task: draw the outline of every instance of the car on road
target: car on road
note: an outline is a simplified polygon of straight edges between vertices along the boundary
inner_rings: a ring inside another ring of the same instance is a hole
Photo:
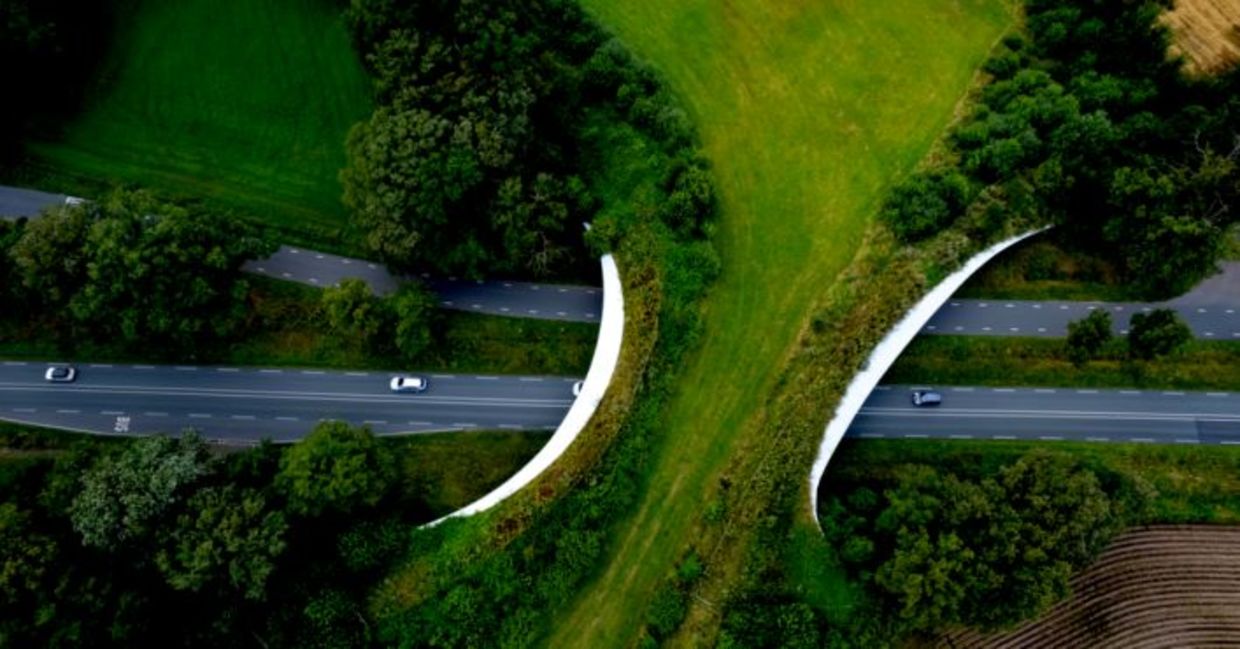
[[[75,368],[71,366],[52,366],[47,369],[45,375],[45,380],[49,382],[62,383],[74,382],[77,377],[77,372]]]
[[[584,381],[578,381],[573,384],[572,389],[572,394],[575,398],[580,395],[584,385]]]
[[[911,395],[912,404],[917,407],[928,407],[941,405],[943,396],[939,393],[931,390],[914,390]]]
[[[390,388],[392,392],[407,392],[418,393],[426,391],[429,385],[427,379],[423,377],[413,376],[394,376],[390,382]]]

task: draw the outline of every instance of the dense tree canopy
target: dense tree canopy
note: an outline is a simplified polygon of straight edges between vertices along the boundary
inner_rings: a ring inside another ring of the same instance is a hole
[[[979,104],[951,133],[952,158],[968,180],[954,178],[956,171],[939,169],[914,173],[893,190],[883,214],[897,236],[909,242],[930,236],[968,212],[967,201],[989,199],[1011,218],[1058,223],[1061,238],[1068,244],[1110,259],[1140,291],[1154,298],[1181,293],[1214,270],[1229,228],[1240,220],[1240,92],[1240,69],[1218,79],[1186,79],[1166,53],[1168,34],[1158,17],[1168,2],[1032,0],[1026,3],[1029,41],[1012,36],[984,68],[995,77],[981,92]],[[1029,200],[1015,201],[986,189],[1027,187]],[[984,190],[959,192],[956,185]]]
[[[243,262],[273,253],[273,247],[245,225],[211,212],[194,212],[158,201],[145,192],[118,191],[97,203],[52,208],[45,215],[26,224],[7,252],[18,280],[19,300],[41,309],[62,332],[77,332],[101,339],[122,340],[134,345],[192,351],[196,344],[233,335],[245,318],[248,285],[239,270]]]
[[[343,422],[330,421],[319,424],[311,434],[294,447],[282,458],[278,483],[288,499],[290,511],[312,516],[327,512],[343,513],[363,506],[373,506],[388,493],[394,476],[394,461],[389,452],[368,430],[351,427]]]

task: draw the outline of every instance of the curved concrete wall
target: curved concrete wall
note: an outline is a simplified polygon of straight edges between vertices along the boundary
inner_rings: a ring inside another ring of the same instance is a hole
[[[568,413],[546,445],[528,463],[501,485],[476,501],[429,524],[435,525],[449,518],[467,516],[482,512],[498,504],[530,483],[559,458],[587,425],[608,388],[619,360],[625,320],[623,295],[618,269],[611,254],[601,258],[603,285],[603,303],[599,333],[594,354],[580,394],[575,400]]]
[[[1011,246],[1046,229],[1042,228],[1014,237],[996,244],[977,254],[923,297],[879,343],[871,353],[862,369],[851,381],[826,428],[823,440],[809,477],[810,499],[814,520],[818,522],[818,486],[832,456],[866,399],[898,357],[929,320],[971,276],[994,257]]]

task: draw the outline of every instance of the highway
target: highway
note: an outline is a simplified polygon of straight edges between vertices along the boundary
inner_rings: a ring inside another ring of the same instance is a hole
[[[1158,443],[1167,444],[1240,444],[1240,392],[1185,392],[1179,391],[1036,388],[946,387],[936,389],[944,396],[941,407],[920,408],[910,405],[910,392],[914,386],[883,385],[870,395],[847,435],[859,438],[1018,440]]]
[[[1119,303],[1007,300],[953,299],[933,316],[922,331],[927,334],[1002,336],[1066,337],[1068,323],[1086,317],[1090,311],[1101,309],[1111,313],[1114,332],[1121,335],[1126,334],[1132,314],[1160,308],[1174,308],[1200,339],[1240,339],[1240,300],[1233,304],[1200,305],[1178,301],[1166,303]]]
[[[603,292],[598,287],[507,281],[468,281],[455,278],[434,278],[424,274],[422,278],[438,296],[442,307],[491,315],[595,323],[600,321]],[[333,286],[343,279],[352,277],[362,279],[379,295],[392,293],[405,278],[392,273],[380,263],[288,246],[281,246],[271,258],[245,263],[243,271],[319,287]],[[43,209],[64,203],[67,196],[17,188],[0,186],[0,218],[37,217]]]
[[[554,429],[571,406],[574,378],[420,374],[429,378],[430,388],[421,394],[392,394],[387,385],[393,373],[370,371],[354,372],[267,368],[88,364],[78,365],[80,376],[73,384],[55,384],[44,382],[45,362],[0,362],[0,419],[90,433],[139,435],[178,432],[186,427],[199,430],[206,438],[236,441],[256,441],[266,438],[287,443],[305,436],[320,419],[336,419],[370,426],[377,434],[390,434],[477,429]]]

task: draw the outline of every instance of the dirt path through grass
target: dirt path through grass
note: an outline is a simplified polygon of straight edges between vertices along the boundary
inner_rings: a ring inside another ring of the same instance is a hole
[[[620,523],[606,564],[567,614],[554,621],[553,646],[629,646],[639,628],[649,596],[688,542],[685,535],[702,510],[704,498],[769,393],[808,308],[851,259],[885,189],[895,177],[913,167],[945,125],[978,64],[1012,18],[1003,0],[894,0],[887,3],[826,1],[776,4],[758,0],[718,3],[705,0],[586,1],[587,6],[642,56],[656,63],[686,100],[714,166],[721,196],[722,222],[718,239],[725,271],[708,304],[707,330],[702,347],[684,371],[681,392],[668,409],[663,446],[654,459],[637,513]]]

